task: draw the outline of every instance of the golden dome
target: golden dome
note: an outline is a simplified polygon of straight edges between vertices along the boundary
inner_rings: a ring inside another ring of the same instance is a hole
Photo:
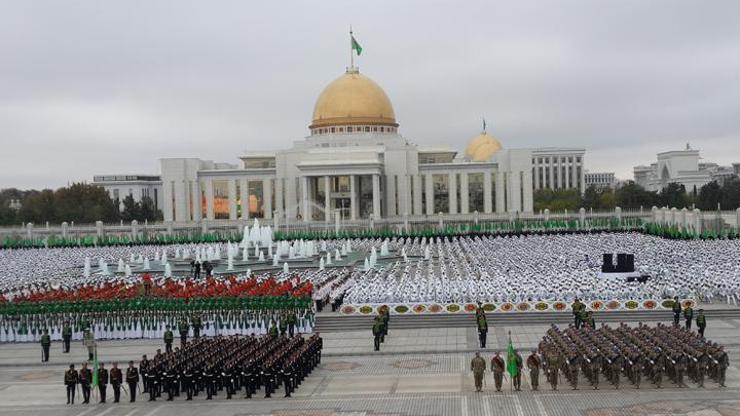
[[[313,120],[309,128],[343,125],[381,125],[397,127],[393,107],[388,97],[381,87],[369,78],[359,73],[358,69],[349,69],[346,73],[330,83],[322,92],[317,99],[313,113]]]
[[[494,154],[499,151],[502,147],[500,143],[497,139],[485,132],[483,132],[470,141],[465,150],[465,157],[472,161],[479,162],[489,161]]]

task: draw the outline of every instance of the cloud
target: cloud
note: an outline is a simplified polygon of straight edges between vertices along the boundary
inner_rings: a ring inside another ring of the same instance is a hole
[[[740,161],[740,53],[740,3],[733,1],[543,1],[501,2],[479,1],[277,2],[115,1],[86,1],[33,1],[5,4],[0,19],[0,139],[1,187],[55,187],[103,173],[157,173],[159,157],[191,156],[234,163],[243,151],[283,149],[306,135],[314,101],[320,90],[348,66],[348,27],[351,23],[365,51],[358,61],[362,71],[382,85],[393,101],[403,136],[418,144],[448,144],[459,149],[478,132],[482,115],[505,147],[575,146],[587,148],[587,167],[593,171],[616,171],[619,177],[630,178],[632,166],[654,161],[656,152],[683,147],[687,141],[702,151],[703,158],[721,163]]]

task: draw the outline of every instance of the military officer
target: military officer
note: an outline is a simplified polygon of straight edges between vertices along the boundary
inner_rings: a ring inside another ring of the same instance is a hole
[[[69,323],[69,321],[65,321],[63,327],[62,333],[63,345],[63,353],[69,353],[70,349],[70,345],[72,337],[72,329]]]
[[[118,363],[114,362],[110,371],[110,382],[113,389],[114,397],[114,403],[118,403],[120,399],[120,389],[123,381],[122,372],[118,367]]]
[[[67,404],[74,404],[76,388],[79,378],[78,374],[74,367],[74,364],[70,364],[69,369],[65,372],[64,379],[64,383],[66,387],[67,399]]]
[[[482,389],[482,384],[484,373],[486,368],[486,364],[485,360],[481,357],[479,352],[475,352],[475,356],[471,361],[471,370],[473,373],[476,392],[480,392]]]
[[[42,349],[42,362],[48,362],[49,358],[49,354],[51,343],[51,339],[48,333],[48,329],[44,329],[43,334],[41,337],[41,341],[40,341]]]
[[[501,392],[502,383],[505,369],[505,363],[503,359],[500,355],[500,351],[496,351],[495,355],[491,361],[491,371],[493,372],[493,376],[496,390],[497,392]]]
[[[531,386],[534,391],[538,390],[539,378],[539,372],[541,365],[541,361],[538,355],[536,350],[532,350],[531,354],[528,357],[526,363],[530,373]]]
[[[139,380],[139,373],[138,369],[134,366],[134,362],[129,360],[129,365],[126,371],[126,382],[129,386],[130,402],[136,402],[136,396],[137,388]]]
[[[92,381],[92,374],[91,370],[87,367],[87,363],[83,363],[82,367],[79,371],[79,382],[81,386],[82,390],[83,398],[83,404],[88,404],[90,397],[90,384]]]
[[[693,317],[693,310],[690,304],[687,304],[685,308],[684,309],[683,313],[685,321],[685,329],[690,330],[691,330],[691,328]]]
[[[109,380],[109,373],[107,369],[105,369],[105,365],[101,362],[97,371],[98,373],[98,388],[100,396],[100,403],[106,403],[106,399],[107,387]]]
[[[706,318],[704,314],[704,310],[699,308],[696,320],[697,327],[700,337],[704,338],[704,334],[706,327]]]
[[[172,345],[174,338],[174,336],[169,325],[166,326],[166,330],[164,333],[164,337],[163,335],[165,346],[165,352],[168,353],[172,352]]]

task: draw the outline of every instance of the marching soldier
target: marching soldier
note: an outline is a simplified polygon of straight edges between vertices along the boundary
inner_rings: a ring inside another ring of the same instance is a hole
[[[372,328],[372,331],[374,339],[374,351],[379,351],[382,333],[382,325],[379,318],[378,320],[377,317]]]
[[[500,352],[498,350],[495,355],[491,361],[491,371],[493,372],[493,376],[496,390],[497,392],[501,392],[503,377],[505,369],[505,363],[503,359],[500,355]]]
[[[724,349],[721,345],[715,356],[715,360],[717,361],[717,381],[720,387],[726,387],[725,383],[726,371],[729,364],[729,359],[728,355]]]
[[[43,334],[40,341],[42,349],[42,362],[48,362],[49,358],[49,354],[51,343],[51,339],[48,333],[48,329],[44,329]]]
[[[477,322],[479,337],[479,342],[480,348],[485,349],[486,347],[487,335],[488,329],[487,320],[484,314],[479,316]]]
[[[184,347],[187,341],[187,337],[189,329],[189,325],[187,321],[183,318],[181,318],[178,324],[178,332],[179,330],[181,344],[180,345],[181,348]]]
[[[64,383],[66,387],[67,399],[67,404],[74,404],[76,388],[79,379],[78,374],[74,367],[74,364],[70,364],[69,369],[65,372],[64,379]]]
[[[485,360],[481,357],[479,352],[476,352],[474,357],[471,362],[471,370],[473,373],[476,392],[480,392],[482,389],[482,384],[484,373],[486,368],[486,364]]]
[[[134,362],[129,360],[129,366],[126,371],[126,381],[129,387],[130,402],[136,402],[136,396],[137,388],[139,380],[139,373],[138,369],[134,367]]]
[[[705,317],[703,309],[699,309],[698,314],[696,318],[696,322],[698,330],[698,332],[701,338],[704,338],[704,334],[706,327],[706,317]]]
[[[527,359],[526,363],[530,373],[531,386],[534,391],[538,390],[539,378],[539,372],[541,365],[540,359],[537,354],[536,350],[532,350],[531,355]]]
[[[118,363],[114,362],[112,367],[110,371],[110,382],[113,389],[114,397],[114,403],[118,403],[120,399],[120,389],[123,381],[122,372],[118,367]]]
[[[70,345],[72,336],[72,329],[69,323],[69,321],[65,321],[64,324],[62,332],[63,346],[63,353],[69,353],[70,349]]]
[[[164,333],[164,337],[165,349],[166,353],[168,353],[172,352],[172,345],[174,338],[174,336],[169,325],[166,326],[166,330]]]
[[[685,308],[684,309],[683,313],[685,320],[685,329],[690,330],[691,330],[691,328],[693,317],[693,310],[690,304],[687,304]]]

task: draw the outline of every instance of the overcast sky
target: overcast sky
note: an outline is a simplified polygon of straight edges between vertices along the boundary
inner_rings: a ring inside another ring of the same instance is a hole
[[[402,135],[417,144],[447,144],[459,150],[480,130],[481,116],[504,147],[576,146],[587,148],[587,168],[592,171],[615,171],[620,178],[631,178],[632,166],[652,162],[657,152],[685,147],[688,141],[707,160],[725,164],[740,162],[740,1],[619,0],[615,1],[293,1],[72,1],[0,0],[0,187],[40,188],[56,187],[104,173],[159,173],[159,157],[196,157],[234,163],[243,151],[279,150],[307,135],[314,101],[324,86],[343,72],[349,61],[348,25],[364,48],[359,64],[360,70],[380,84],[392,99]]]

